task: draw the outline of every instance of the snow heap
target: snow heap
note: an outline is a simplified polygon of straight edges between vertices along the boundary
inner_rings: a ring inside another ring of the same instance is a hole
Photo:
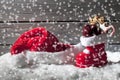
[[[87,68],[82,69],[82,68],[75,67],[74,64],[55,64],[55,60],[58,55],[61,56],[57,53],[53,53],[55,56],[56,57],[52,57],[46,60],[45,55],[45,54],[49,54],[52,55],[52,53],[43,52],[31,52],[27,51],[26,54],[29,54],[29,59],[34,59],[32,63],[32,64],[21,66],[23,67],[19,67],[15,65],[14,66],[14,62],[12,57],[9,52],[5,54],[0,57],[0,80],[120,80],[120,68],[119,70],[120,64],[119,65],[120,57],[120,52],[113,52],[107,51],[107,54],[109,63],[105,67],[97,68],[93,67]],[[25,58],[22,58],[24,59],[20,62],[17,63],[21,64],[21,62],[25,62]],[[35,57],[39,55],[38,54],[41,56],[43,56],[42,59],[41,57]],[[50,62],[48,61],[53,61],[53,64],[49,64]],[[49,63],[48,64],[44,62],[44,60]],[[41,61],[39,60],[43,60]]]

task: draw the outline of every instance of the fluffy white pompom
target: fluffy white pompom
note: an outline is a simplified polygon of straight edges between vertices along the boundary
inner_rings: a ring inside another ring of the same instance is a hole
[[[90,54],[90,51],[88,49],[84,49],[83,52],[87,54]]]

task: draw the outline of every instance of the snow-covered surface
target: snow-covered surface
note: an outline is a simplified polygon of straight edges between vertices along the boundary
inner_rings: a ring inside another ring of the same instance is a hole
[[[20,55],[20,56],[16,58],[14,55],[14,57],[9,54],[11,53],[7,53],[1,56],[0,59],[0,80],[120,80],[120,62],[119,64],[120,58],[120,52],[113,52],[107,51],[107,54],[109,63],[105,67],[97,68],[93,67],[82,69],[84,68],[79,68],[74,66],[74,64],[70,59],[71,59],[74,57],[67,54],[71,51],[69,49],[66,54],[67,55],[62,56],[64,52],[56,53],[38,52],[34,52],[26,51],[26,54],[29,59],[32,59],[29,61],[32,61],[32,64],[26,65],[26,62],[24,66],[20,67],[13,64],[16,64],[13,62],[18,62],[18,64],[24,64],[24,63],[20,63],[25,61],[27,59],[23,57],[26,55]],[[62,62],[64,63],[58,63],[57,64],[56,59],[61,60],[67,56],[71,57],[70,58],[68,61],[68,63]],[[15,60],[19,58],[24,58],[20,61]],[[77,52],[77,48],[73,50],[76,50]],[[55,56],[50,56],[50,55],[54,55]],[[79,45],[80,45],[79,43],[76,47]],[[47,55],[48,53],[49,55],[49,56]],[[58,56],[60,57],[59,59]],[[67,64],[70,63],[72,64]],[[79,49],[78,51],[80,51]]]

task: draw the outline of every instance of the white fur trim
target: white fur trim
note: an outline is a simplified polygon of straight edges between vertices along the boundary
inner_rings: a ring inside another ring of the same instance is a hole
[[[107,43],[107,35],[105,34],[101,34],[101,35],[89,37],[83,37],[85,36],[80,37],[81,44],[86,47],[88,46],[92,46],[97,44],[106,43]]]
[[[90,51],[88,49],[84,49],[83,52],[87,54],[90,54]]]
[[[94,40],[96,36],[88,37],[81,36],[80,39],[82,45],[86,47],[86,46],[90,46],[94,45],[93,42],[94,44]]]

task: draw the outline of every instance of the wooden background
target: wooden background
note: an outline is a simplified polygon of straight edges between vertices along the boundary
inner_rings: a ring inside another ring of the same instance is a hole
[[[115,26],[116,30],[116,32],[114,36],[110,38],[109,38],[108,42],[112,44],[108,46],[108,49],[114,51],[120,51],[120,26],[120,1],[118,0],[0,0],[0,54],[5,54],[3,53],[9,52],[10,45],[15,41],[20,34],[26,31],[35,27],[42,26],[46,27],[47,29],[48,30],[54,34],[63,42],[69,42],[72,44],[76,44],[79,42],[79,38],[81,35],[81,29],[84,24],[87,24],[88,17],[93,15],[96,14],[100,14],[105,16],[108,22],[109,22]]]

